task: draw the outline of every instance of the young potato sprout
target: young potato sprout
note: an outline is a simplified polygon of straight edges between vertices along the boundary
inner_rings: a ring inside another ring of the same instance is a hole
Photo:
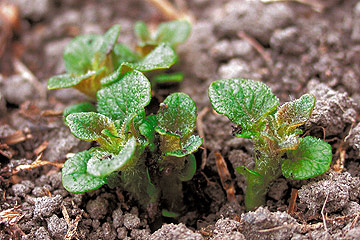
[[[298,127],[304,124],[309,118],[315,105],[316,98],[312,95],[306,94],[297,99],[279,106],[279,100],[266,85],[260,82],[244,79],[227,79],[213,82],[209,89],[209,97],[215,111],[228,117],[230,121],[238,125],[235,136],[251,139],[254,145],[254,155],[255,165],[254,169],[249,169],[244,166],[240,166],[235,169],[246,177],[247,184],[245,200],[246,210],[253,210],[258,207],[265,204],[265,198],[270,184],[276,179],[282,175],[290,179],[298,180],[311,178],[322,174],[329,169],[332,158],[332,153],[331,146],[324,141],[310,136],[302,137],[298,136],[303,132]]]

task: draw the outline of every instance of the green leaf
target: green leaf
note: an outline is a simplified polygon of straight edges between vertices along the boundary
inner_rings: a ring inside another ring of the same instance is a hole
[[[213,82],[209,89],[209,97],[215,111],[228,117],[230,121],[241,126],[244,132],[250,132],[254,135],[258,132],[260,127],[263,126],[263,119],[268,115],[274,112],[279,104],[279,100],[264,83],[246,79],[227,79]]]
[[[194,102],[187,94],[183,93],[173,93],[166,98],[162,104],[160,104],[160,108],[157,114],[158,126],[155,130],[159,133],[162,134],[166,133],[171,135],[178,136],[182,138],[187,135],[192,133],[195,127],[196,123],[196,106]]]
[[[137,113],[150,103],[151,95],[150,83],[145,76],[141,73],[137,71],[133,71],[128,73],[127,73],[117,82],[98,91],[97,95],[98,103],[98,112],[99,112],[115,120],[120,120],[121,124],[133,113]]]
[[[295,150],[287,152],[287,158],[282,162],[281,168],[283,175],[287,178],[298,180],[306,179],[314,177],[322,174],[329,169],[330,164],[332,160],[332,153],[331,146],[326,142],[316,138],[309,136],[302,139],[301,140],[299,147]]]
[[[114,154],[106,151],[95,150],[87,164],[87,172],[95,176],[101,177],[105,177],[115,171],[121,170],[132,158],[135,152],[136,148],[136,141],[134,137],[132,137],[121,150],[118,154]]]
[[[151,36],[146,24],[142,21],[138,21],[135,23],[134,30],[135,34],[140,40],[143,43],[151,40]]]
[[[191,26],[189,22],[184,20],[178,20],[174,21],[167,22],[160,24],[155,35],[155,41],[159,43],[160,42],[164,42],[169,43],[171,47],[176,48],[178,44],[185,42],[188,37],[189,37],[191,30]]]
[[[175,212],[173,212],[163,209],[162,212],[162,216],[172,218],[176,218],[180,216],[180,214]]]
[[[102,64],[102,63],[105,59],[107,55],[109,55],[111,51],[112,51],[120,33],[120,29],[121,29],[120,25],[114,25],[106,32],[102,38],[102,41],[97,50],[95,53],[95,60],[96,60],[98,64]]]
[[[84,80],[92,77],[96,75],[98,73],[95,71],[88,71],[88,72],[82,75],[66,74],[58,75],[51,77],[48,81],[47,85],[48,89],[52,90],[53,89],[67,88],[72,87],[78,84]]]
[[[85,113],[74,113],[69,115],[66,120],[72,133],[78,138],[82,140],[89,141],[98,141],[102,138],[106,136],[101,132],[105,129],[108,129],[112,134],[117,135],[117,131],[115,126],[111,119],[101,114],[92,112],[87,112]]]
[[[122,64],[121,69],[121,74],[133,70],[137,70],[141,72],[153,71],[154,70],[165,69],[171,67],[177,60],[177,55],[175,52],[169,45],[162,43],[147,55],[140,61],[136,63],[130,63],[126,62]]]
[[[81,103],[69,106],[66,108],[65,109],[63,114],[65,123],[67,124],[66,119],[67,116],[73,113],[88,112],[96,112],[96,107],[92,104],[88,102],[83,102]]]
[[[146,189],[147,193],[150,198],[150,202],[153,203],[157,201],[158,196],[158,192],[155,185],[151,182],[150,173],[149,175],[149,171],[150,170],[146,169],[146,173],[148,182]]]
[[[116,69],[124,62],[136,62],[141,58],[124,44],[115,44],[113,51],[114,56],[113,57],[113,61],[114,69]]]
[[[106,183],[104,179],[90,175],[87,171],[87,164],[91,156],[90,151],[84,151],[76,154],[65,162],[64,166],[62,170],[62,181],[65,189],[70,192],[75,193],[81,193],[96,189],[100,187]]]
[[[179,157],[183,157],[190,154],[194,152],[202,145],[203,141],[203,139],[202,138],[198,136],[193,135],[189,137],[182,149],[177,149],[179,150],[165,152],[165,156],[172,156]]]
[[[314,96],[309,94],[305,94],[298,99],[284,104],[281,106],[275,115],[277,121],[279,125],[285,124],[287,129],[288,128],[294,129],[297,127],[305,123],[309,118],[315,105],[316,100]]]
[[[96,51],[102,43],[102,36],[91,34],[86,35],[82,35],[75,38],[65,47],[64,55],[65,67],[68,73],[83,74],[93,69],[92,62]]]
[[[251,182],[251,184],[255,185],[262,185],[264,184],[264,180],[262,176],[258,173],[252,170],[251,170],[244,166],[240,166],[236,168],[236,171],[241,174],[243,174],[246,178],[247,182]]]
[[[163,74],[157,75],[152,78],[152,81],[156,83],[160,83],[177,82],[182,82],[184,78],[184,74],[182,73],[176,73],[172,74]]]
[[[184,168],[179,176],[179,180],[182,181],[188,181],[192,179],[196,171],[196,160],[194,155],[192,154],[191,154],[187,156],[187,161]]]
[[[139,126],[139,130],[140,132],[146,139],[149,144],[150,151],[154,151],[155,149],[154,138],[155,140],[155,127],[157,123],[157,120],[155,115],[150,115],[152,116],[148,116],[146,120]]]

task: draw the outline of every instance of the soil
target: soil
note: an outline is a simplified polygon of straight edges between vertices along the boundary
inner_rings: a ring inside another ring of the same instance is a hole
[[[177,85],[159,85],[154,89],[155,99],[160,101],[171,92],[181,91],[190,95],[196,103],[201,117],[198,132],[204,131],[204,148],[197,153],[198,170],[191,181],[184,183],[184,201],[188,208],[179,219],[164,218],[154,223],[130,195],[120,189],[111,189],[106,186],[84,194],[71,194],[62,187],[60,168],[50,165],[20,171],[15,167],[31,164],[42,151],[42,159],[54,164],[63,163],[69,154],[88,149],[92,144],[77,140],[63,123],[61,112],[66,106],[87,99],[74,89],[46,91],[47,78],[65,71],[62,55],[64,47],[75,35],[87,33],[103,33],[114,24],[120,24],[122,29],[119,41],[133,46],[136,41],[133,32],[134,21],[141,20],[155,25],[166,19],[159,10],[145,0],[85,0],[81,1],[67,0],[5,0],[0,3],[18,7],[19,17],[12,26],[3,16],[0,20],[0,239],[121,239],[354,239],[360,239],[360,125],[359,121],[360,95],[360,0],[318,0],[298,2],[288,1],[269,3],[253,0],[207,0],[173,1],[179,4],[184,3],[195,18],[191,37],[178,48],[180,62],[172,70],[186,73],[184,81]],[[245,212],[244,202],[245,178],[233,170],[239,165],[253,166],[252,145],[248,140],[232,137],[232,125],[226,117],[217,114],[212,110],[207,94],[208,85],[215,80],[235,77],[248,78],[265,82],[282,102],[296,98],[307,92],[316,95],[317,102],[311,118],[303,127],[305,133],[321,138],[331,144],[333,151],[333,161],[328,172],[311,180],[294,181],[281,178],[274,182],[268,193],[266,205],[252,212]],[[220,152],[225,160],[235,187],[236,203],[230,203],[222,186],[215,160],[215,152]],[[294,209],[288,212],[292,192],[298,192]],[[205,168],[200,167],[205,159]]]

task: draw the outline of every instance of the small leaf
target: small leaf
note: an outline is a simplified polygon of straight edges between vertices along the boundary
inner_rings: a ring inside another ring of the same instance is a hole
[[[107,129],[112,133],[117,136],[117,131],[115,126],[113,122],[107,117],[101,114],[92,112],[88,112],[86,113],[74,113],[69,115],[66,120],[72,133],[78,138],[82,140],[89,141],[97,141],[106,136],[101,132],[105,129]]]
[[[182,73],[176,73],[172,74],[163,74],[157,75],[152,78],[152,81],[156,83],[160,83],[177,82],[182,82],[184,78],[184,74]]]
[[[173,212],[163,209],[162,212],[162,216],[172,218],[176,218],[180,216],[180,214],[175,212]]]
[[[114,69],[116,69],[124,62],[129,62],[131,63],[136,62],[141,58],[124,44],[116,44],[114,47],[113,52],[114,56],[113,57],[113,61]]]
[[[183,157],[190,154],[194,152],[202,145],[203,141],[203,139],[202,138],[198,136],[193,135],[189,137],[182,149],[180,149],[173,151],[165,152],[165,156],[172,156],[179,157]]]
[[[140,132],[146,139],[149,144],[150,151],[154,151],[155,149],[154,139],[155,137],[155,127],[157,123],[157,120],[155,115],[150,115],[152,116],[148,116],[146,120],[139,126],[139,130]]]
[[[277,121],[279,125],[284,124],[285,124],[287,128],[295,129],[297,127],[305,123],[309,118],[315,105],[316,100],[314,96],[309,94],[305,94],[298,99],[287,103],[283,104],[277,112],[275,116]]]
[[[96,51],[102,43],[102,36],[98,35],[91,34],[89,35],[82,35],[75,38],[65,47],[64,55],[65,67],[68,73],[84,74],[93,69],[92,62]]]
[[[141,72],[154,71],[152,70],[165,69],[171,67],[177,60],[177,56],[175,52],[169,45],[162,43],[147,55],[140,61],[136,63],[130,63],[126,62],[122,64],[121,69],[121,74],[133,70],[137,70]]]
[[[281,166],[282,173],[286,178],[298,180],[306,179],[314,177],[322,174],[329,169],[330,164],[332,160],[332,153],[331,146],[326,142],[316,138],[309,136],[302,139],[301,140],[299,147],[295,150],[287,152],[287,159],[284,160]]]
[[[187,160],[186,164],[184,168],[179,176],[179,180],[182,181],[188,181],[192,179],[196,171],[196,160],[194,155],[192,154],[191,154],[187,156]]]
[[[78,104],[77,104],[69,106],[70,107],[65,108],[64,113],[64,120],[67,125],[66,118],[67,116],[73,113],[88,112],[96,112],[96,107],[92,104],[88,102],[83,102]]]
[[[97,95],[98,101],[98,112],[99,112],[115,120],[119,120],[122,124],[128,116],[129,117],[133,113],[137,113],[150,103],[151,95],[150,83],[145,76],[141,73],[137,71],[133,71],[128,73],[127,73],[117,82],[98,91]]]
[[[68,74],[57,75],[52,77],[48,80],[47,86],[50,90],[54,89],[67,88],[72,87],[78,84],[82,81],[86,79],[90,78],[96,75],[96,71],[88,71],[88,72],[82,75]]]
[[[268,115],[274,112],[279,104],[279,100],[264,83],[245,79],[227,79],[213,82],[209,89],[209,97],[215,111],[228,117],[231,122],[241,125],[243,132],[251,132],[255,135],[260,129],[256,129],[263,125],[262,120]]]
[[[140,40],[143,43],[151,40],[151,36],[146,24],[142,21],[138,21],[135,23],[134,30],[135,34]]]
[[[96,189],[100,187],[106,183],[104,179],[90,175],[87,171],[87,163],[91,157],[90,151],[84,151],[76,154],[65,162],[64,166],[62,170],[62,181],[65,189],[70,192],[75,193],[81,193]]]
[[[181,93],[174,93],[169,95],[160,106],[160,108],[157,114],[158,126],[156,129],[156,131],[161,134],[165,134],[164,133],[181,137],[181,138],[187,135],[192,133],[195,127],[196,123],[196,106],[194,102],[187,94]]]
[[[87,164],[87,172],[95,176],[104,177],[110,174],[115,171],[121,170],[121,168],[125,166],[132,158],[134,154],[136,147],[136,141],[134,137],[132,137],[121,150],[118,154],[115,154],[104,151],[100,151],[98,150],[94,151],[92,155],[93,155],[90,159]]]
[[[185,42],[188,37],[189,37],[191,30],[191,26],[189,22],[184,20],[177,20],[175,21],[166,22],[161,24],[160,24],[158,28],[154,38],[156,42],[164,42],[169,43],[171,47],[176,48],[178,44]]]
[[[120,25],[114,25],[106,32],[102,38],[102,41],[97,50],[95,53],[95,60],[96,60],[98,64],[102,64],[106,57],[113,49],[120,33],[120,29],[121,29]]]
[[[150,202],[153,203],[157,201],[158,196],[158,192],[155,186],[151,181],[150,174],[149,175],[149,171],[150,170],[146,169],[146,173],[148,182],[146,190],[148,195],[150,198]]]
[[[243,174],[246,178],[247,182],[251,182],[251,184],[255,184],[262,185],[264,184],[264,180],[262,176],[258,173],[252,170],[251,170],[244,166],[240,166],[236,168],[236,171],[241,174]]]

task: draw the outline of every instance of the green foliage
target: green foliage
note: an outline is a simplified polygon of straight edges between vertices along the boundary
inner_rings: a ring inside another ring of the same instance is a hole
[[[191,28],[190,24],[184,21],[174,21],[161,24],[153,37],[148,30],[145,24],[140,22],[135,25],[135,32],[141,42],[136,51],[133,51],[125,45],[117,42],[120,32],[120,25],[114,25],[103,35],[89,34],[76,37],[66,46],[64,53],[64,60],[67,73],[55,76],[49,79],[48,84],[48,89],[68,88],[73,87],[95,100],[97,92],[103,87],[111,84],[117,81],[126,73],[133,70],[137,70],[141,72],[146,72],[170,68],[177,60],[177,55],[174,50],[176,46],[186,40],[190,32]],[[181,78],[177,75],[166,78],[162,77],[160,82],[180,81]]]
[[[247,210],[251,210],[265,203],[265,198],[269,185],[282,174],[287,178],[299,180],[318,176],[328,170],[332,159],[332,154],[331,147],[328,143],[310,136],[303,138],[299,136],[302,132],[298,127],[304,124],[309,118],[315,105],[316,98],[308,93],[299,98],[284,104],[279,107],[279,101],[267,86],[263,83],[245,79],[228,79],[213,82],[209,89],[209,97],[215,111],[228,117],[230,121],[238,125],[239,130],[235,135],[238,137],[250,138],[254,143],[255,161],[255,168],[252,170],[243,166],[236,168],[237,171],[245,176],[247,180],[247,187],[245,201]]]
[[[109,85],[98,91],[97,96],[98,103],[97,107],[98,113],[92,112],[77,112],[69,114],[66,119],[71,132],[77,137],[86,141],[96,141],[100,145],[87,151],[77,154],[65,163],[62,174],[64,187],[69,191],[77,193],[95,189],[107,183],[112,187],[119,185],[131,193],[145,207],[152,203],[161,203],[167,212],[175,214],[182,210],[182,182],[191,180],[196,170],[196,161],[192,153],[196,151],[202,143],[202,139],[192,134],[196,124],[196,106],[192,99],[184,93],[175,93],[167,97],[161,105],[157,115],[145,116],[145,107],[149,104],[151,96],[150,83],[141,72],[134,70],[122,75],[118,81]]]

